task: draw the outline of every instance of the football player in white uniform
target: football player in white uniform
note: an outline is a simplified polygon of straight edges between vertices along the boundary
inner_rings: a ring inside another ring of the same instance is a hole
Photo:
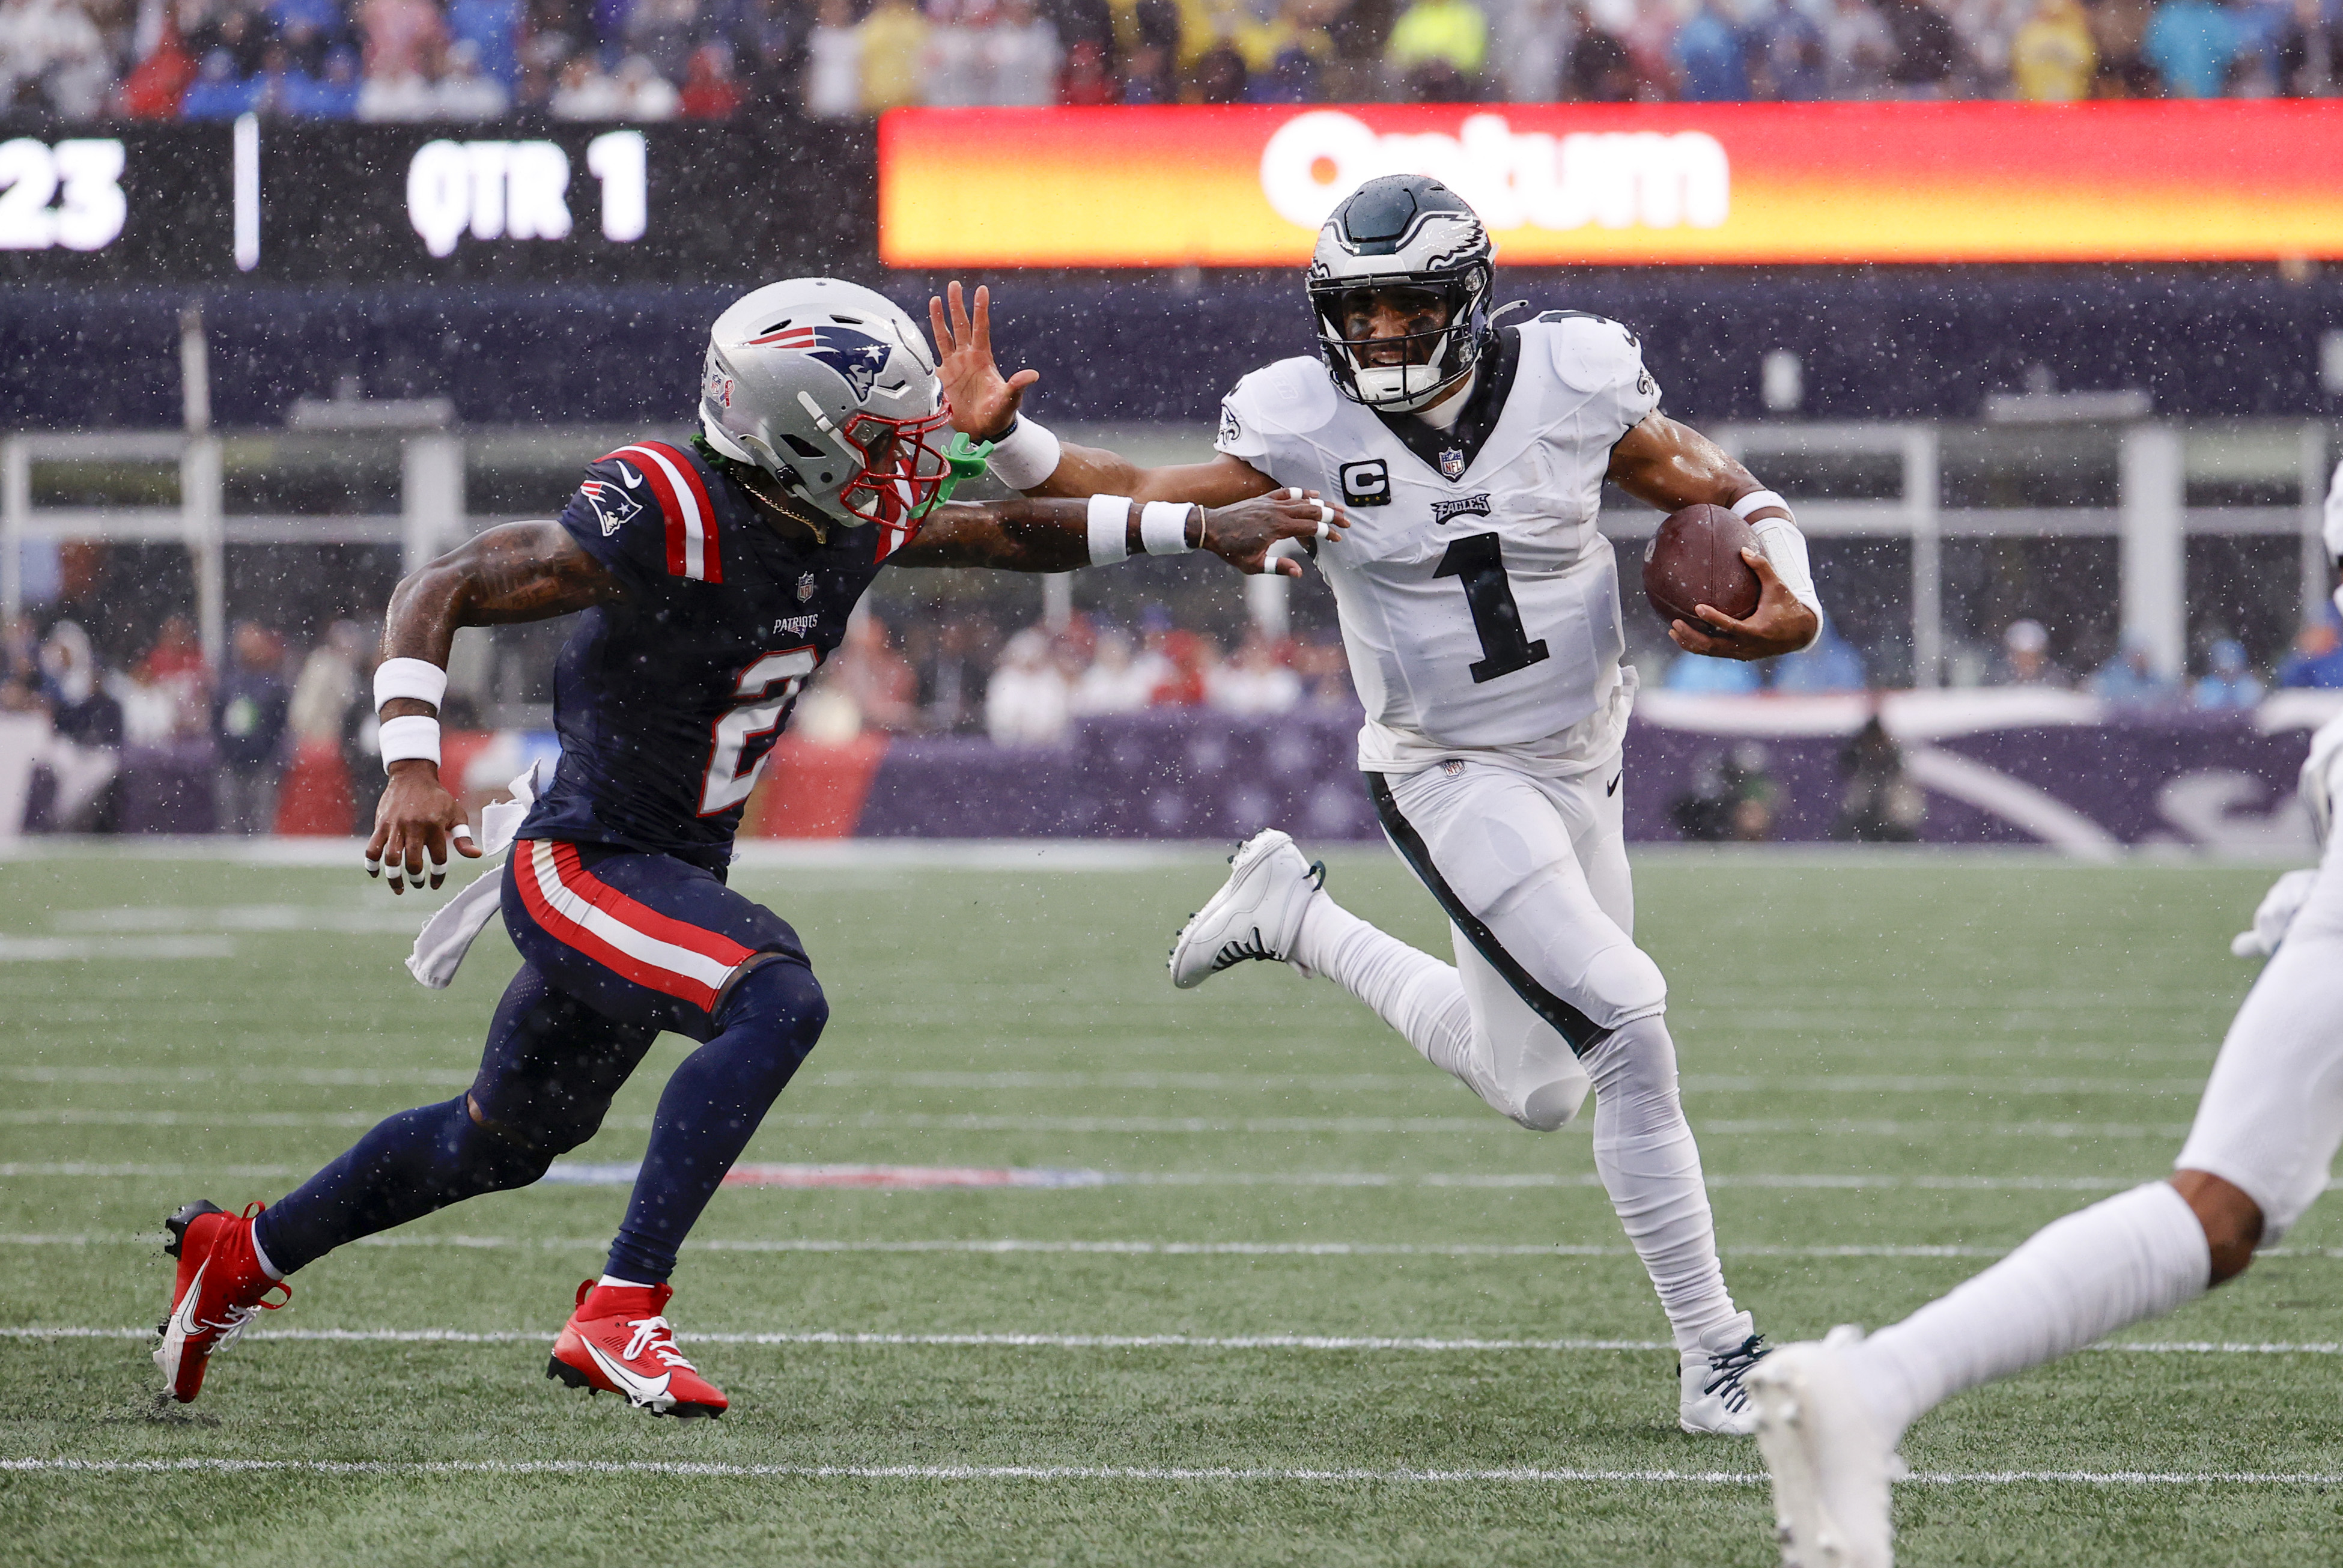
[[[1430,178],[1402,175],[1366,181],[1323,226],[1308,280],[1323,357],[1287,358],[1244,377],[1224,401],[1212,462],[1144,470],[1113,453],[1063,444],[1015,410],[1031,370],[1003,381],[992,361],[981,290],[971,319],[957,294],[931,309],[956,423],[997,440],[992,471],[1031,494],[1092,497],[1108,535],[1129,503],[1217,503],[1287,487],[1340,498],[1346,522],[1318,542],[1315,559],[1333,588],[1354,683],[1367,710],[1358,759],[1387,837],[1451,919],[1454,964],[1417,950],[1339,907],[1286,833],[1267,830],[1241,847],[1229,881],[1177,937],[1172,978],[1185,988],[1246,959],[1279,960],[1342,985],[1503,1114],[1537,1131],[1564,1126],[1594,1089],[1597,1170],[1666,1310],[1681,1360],[1680,1423],[1691,1432],[1748,1432],[1755,1425],[1740,1380],[1766,1348],[1725,1287],[1696,1147],[1681,1109],[1661,970],[1634,942],[1632,888],[1622,834],[1620,749],[1635,687],[1624,653],[1614,553],[1595,525],[1605,479],[1666,512],[1704,501],[1734,508],[1758,530],[1763,599],[1745,621],[1706,609],[1702,625],[1673,624],[1674,640],[1694,653],[1756,659],[1806,647],[1820,628],[1805,548],[1786,507],[1715,445],[1665,416],[1633,333],[1609,320],[1561,311],[1500,327],[1486,229],[1462,198]]]
[[[2067,1355],[2129,1326],[2170,1313],[2245,1271],[2257,1250],[2277,1244],[2323,1191],[2343,1135],[2343,857],[2335,828],[2335,800],[2343,779],[2343,719],[2315,733],[2298,787],[2324,850],[2318,869],[2288,872],[2270,890],[2232,953],[2269,960],[2228,1028],[2174,1173],[2056,1221],[1992,1267],[1899,1322],[1868,1336],[1843,1326],[1821,1342],[1787,1345],[1748,1379],[1761,1447],[1773,1475],[1778,1537],[1786,1568],[1891,1568],[1890,1485],[1898,1442],[1915,1421],[1956,1393]],[[2343,562],[2343,518],[2329,507],[2329,552]]]

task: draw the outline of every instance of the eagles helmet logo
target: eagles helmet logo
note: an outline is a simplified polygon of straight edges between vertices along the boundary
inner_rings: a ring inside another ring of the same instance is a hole
[[[588,478],[580,485],[580,492],[594,512],[604,538],[612,537],[625,525],[641,515],[646,503],[619,486]]]
[[[830,325],[794,326],[749,341],[752,345],[800,350],[836,371],[848,384],[857,403],[867,398],[878,375],[884,369],[891,350],[889,345],[867,334]]]

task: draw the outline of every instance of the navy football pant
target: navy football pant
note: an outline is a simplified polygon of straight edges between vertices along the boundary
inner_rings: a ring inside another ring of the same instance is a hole
[[[471,1196],[528,1185],[541,1177],[554,1158],[593,1137],[611,1101],[663,1029],[704,1041],[677,1070],[663,1093],[627,1215],[608,1258],[608,1273],[647,1283],[666,1279],[684,1237],[827,1022],[827,1005],[795,932],[774,913],[728,890],[715,874],[669,857],[523,840],[507,866],[503,905],[508,929],[525,960],[495,1013],[479,1072],[466,1096],[392,1116],[260,1218],[257,1240],[272,1263],[287,1274],[346,1242],[387,1230]]]

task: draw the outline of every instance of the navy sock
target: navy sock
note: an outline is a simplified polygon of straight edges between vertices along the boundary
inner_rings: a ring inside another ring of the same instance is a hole
[[[791,959],[767,961],[740,979],[718,1016],[722,1030],[679,1065],[661,1095],[648,1148],[623,1225],[608,1256],[607,1273],[646,1284],[662,1282],[673,1270],[680,1244],[782,1089],[817,1041],[828,1019],[828,1004],[810,970]]]

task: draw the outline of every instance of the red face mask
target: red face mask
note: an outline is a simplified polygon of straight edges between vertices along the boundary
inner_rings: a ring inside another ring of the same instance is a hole
[[[929,416],[897,420],[869,411],[858,412],[844,425],[841,435],[863,457],[863,467],[840,492],[840,504],[858,518],[895,530],[911,529],[938,504],[939,492],[950,470],[944,451],[950,438],[949,412],[941,409]]]

